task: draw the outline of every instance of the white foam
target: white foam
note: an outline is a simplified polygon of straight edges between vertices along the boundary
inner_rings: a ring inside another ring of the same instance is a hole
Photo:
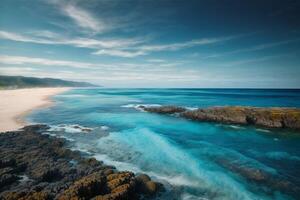
[[[79,146],[71,148],[70,149],[70,150],[75,151],[79,151],[85,153],[89,155],[92,155],[92,153],[86,149],[85,149],[81,147],[77,147]]]
[[[103,130],[105,131],[109,129],[109,127],[108,126],[104,126],[104,125],[100,127],[102,131]]]
[[[196,110],[200,108],[197,107],[184,107],[188,110]]]
[[[237,129],[245,129],[245,127],[243,127],[235,125],[229,125],[230,128]]]
[[[182,175],[176,176],[168,176],[161,174],[156,173],[151,171],[147,171],[143,170],[136,166],[132,164],[124,162],[117,161],[113,160],[106,155],[104,154],[98,154],[93,157],[100,161],[103,161],[105,164],[114,166],[119,170],[123,171],[124,170],[128,170],[133,171],[136,173],[145,173],[151,177],[162,181],[162,180],[166,182],[175,186],[184,186],[195,187],[193,188],[199,187],[199,183],[191,180],[187,178]]]
[[[239,130],[247,129],[245,127],[237,125],[232,125],[220,124],[216,124],[216,126],[221,127],[234,129]]]
[[[270,132],[272,131],[266,129],[256,128],[256,131],[269,133]]]
[[[60,138],[61,138],[71,142],[74,142],[75,140],[71,138],[64,136],[60,135],[60,136],[57,137]]]
[[[56,126],[54,125],[52,125],[49,130],[50,131],[60,131],[68,133],[76,133],[89,132],[93,130],[93,128],[92,128],[81,126],[77,124],[70,124],[72,125],[65,124],[61,124]]]
[[[141,108],[142,106],[147,107],[158,107],[162,105],[158,104],[125,104],[127,105],[123,105],[120,107],[127,108],[133,108],[140,111],[145,111]]]
[[[44,135],[48,135],[54,137],[58,136],[57,135],[57,134],[49,132],[43,132],[40,134]]]
[[[193,195],[185,193],[186,194],[182,194],[181,197],[182,200],[210,200],[208,198],[200,197]]]
[[[27,182],[32,180],[26,175],[19,175],[19,178],[21,178],[19,181],[22,183]]]

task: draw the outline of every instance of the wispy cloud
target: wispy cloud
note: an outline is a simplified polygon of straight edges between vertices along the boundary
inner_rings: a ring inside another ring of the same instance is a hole
[[[108,27],[103,21],[102,21],[93,16],[91,13],[78,7],[73,4],[65,4],[67,5],[61,4],[60,7],[63,14],[71,18],[78,26],[82,28],[87,29],[90,31],[96,32],[101,32],[109,28]]]
[[[236,38],[235,36],[231,36],[229,37],[211,38],[199,39],[188,41],[183,42],[179,43],[175,43],[160,45],[150,45],[138,47],[139,50],[148,51],[148,52],[155,51],[174,51],[179,50],[184,48],[188,48],[196,46],[211,44],[223,42]]]
[[[281,55],[267,56],[256,58],[247,59],[234,61],[230,62],[227,62],[223,64],[218,65],[220,66],[229,67],[242,65],[252,63],[264,62],[270,60],[276,59],[288,56],[292,56],[289,54],[279,54]]]
[[[163,59],[162,59],[148,59],[147,62],[154,63],[163,63],[167,61]]]
[[[225,56],[233,54],[248,52],[258,51],[271,48],[280,46],[285,45],[292,43],[295,43],[300,41],[300,38],[296,38],[296,39],[287,40],[271,43],[262,44],[246,48],[239,49],[231,51],[218,54],[214,54],[204,57],[205,58],[213,58]]]
[[[165,44],[149,45],[140,45],[132,46],[127,48],[115,49],[106,49],[104,50],[102,49],[93,53],[93,54],[100,55],[109,55],[113,56],[130,57],[134,57],[142,55],[146,55],[152,52],[167,51],[177,51],[182,49],[189,48],[197,46],[213,44],[225,42],[229,40],[235,39],[242,36],[238,35],[240,36],[234,36],[215,38],[210,38],[198,39],[187,41],[176,43]]]
[[[12,65],[34,64],[38,65],[55,66],[65,66],[67,67],[89,69],[95,68],[99,65],[91,64],[92,63],[77,62],[61,60],[54,60],[42,58],[30,57],[18,56],[0,55],[0,63]]]
[[[3,31],[0,30],[0,39],[4,39],[9,40],[21,42],[37,43],[44,44],[52,44],[53,42],[46,40],[36,38],[32,38],[27,36],[16,33],[11,32]]]
[[[103,49],[99,50],[95,52],[92,53],[95,55],[107,55],[114,56],[125,57],[129,58],[136,57],[138,56],[147,54],[147,52],[145,51],[131,51],[115,49]]]
[[[56,60],[46,58],[32,57],[20,56],[0,55],[0,63],[8,65],[31,65],[44,66],[59,67],[61,66],[73,68],[84,69],[102,70],[111,71],[139,71],[143,72],[144,71],[158,71],[162,72],[163,71],[170,70],[170,66],[171,67],[177,66],[183,63],[181,62],[176,62],[160,63],[155,65],[144,63],[114,63],[106,64],[98,63],[82,62],[78,62],[66,60]]]
[[[83,37],[70,37],[62,36],[58,34],[48,31],[44,31],[41,33],[32,32],[29,34],[21,34],[4,31],[0,31],[0,39],[4,39],[16,41],[21,42],[26,42],[42,44],[63,45],[68,45],[76,47],[86,48],[93,49],[97,49],[91,54],[98,55],[106,55],[122,57],[135,57],[148,54],[152,52],[167,51],[176,51],[187,48],[204,45],[215,44],[225,42],[229,40],[235,39],[242,36],[234,36],[215,38],[206,38],[174,43],[165,44],[149,45],[143,45],[143,43],[147,42],[147,38],[128,38],[102,39],[102,40]],[[45,35],[41,34],[45,32]]]
[[[82,37],[70,37],[62,36],[58,34],[48,31],[43,31],[37,34],[37,31],[26,34],[21,34],[5,31],[0,31],[0,39],[13,40],[11,41],[24,42],[41,44],[58,45],[67,45],[77,47],[88,48],[93,49],[110,48],[114,48],[129,47],[144,42],[144,38],[128,38],[130,39],[125,38],[119,39],[120,38],[110,39],[103,39],[101,40],[97,39],[93,39]],[[48,33],[44,35],[42,33]]]
[[[55,9],[62,15],[72,20],[72,21],[74,25],[75,23],[77,32],[82,32],[95,34],[98,33],[102,33],[112,28],[115,25],[113,25],[110,20],[109,23],[104,19],[99,16],[95,13],[88,9],[85,9],[78,5],[79,1],[67,0],[48,0],[47,3],[54,6]],[[68,25],[70,27],[67,23],[63,22],[59,22],[49,22],[63,27],[65,26],[61,23]]]

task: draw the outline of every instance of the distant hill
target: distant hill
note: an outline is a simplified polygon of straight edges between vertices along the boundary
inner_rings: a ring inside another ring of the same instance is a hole
[[[98,86],[90,83],[84,82],[80,82],[61,80],[62,79],[44,78],[27,77],[19,76],[1,76],[0,74],[0,88],[22,88],[43,87],[100,87]]]

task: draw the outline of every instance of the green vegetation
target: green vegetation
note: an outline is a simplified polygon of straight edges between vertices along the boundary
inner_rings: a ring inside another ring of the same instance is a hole
[[[68,81],[59,79],[47,78],[24,77],[22,76],[0,76],[0,89],[11,88],[22,88],[43,87],[95,87],[98,85],[89,84],[91,83]]]

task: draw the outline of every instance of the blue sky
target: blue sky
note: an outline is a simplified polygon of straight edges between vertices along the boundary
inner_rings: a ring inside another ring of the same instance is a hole
[[[294,0],[222,0],[191,0],[187,1],[179,0],[88,0],[0,0],[0,74],[60,78],[69,80],[86,81],[109,87],[197,87],[212,88],[235,87],[258,88],[300,88],[300,1]]]

